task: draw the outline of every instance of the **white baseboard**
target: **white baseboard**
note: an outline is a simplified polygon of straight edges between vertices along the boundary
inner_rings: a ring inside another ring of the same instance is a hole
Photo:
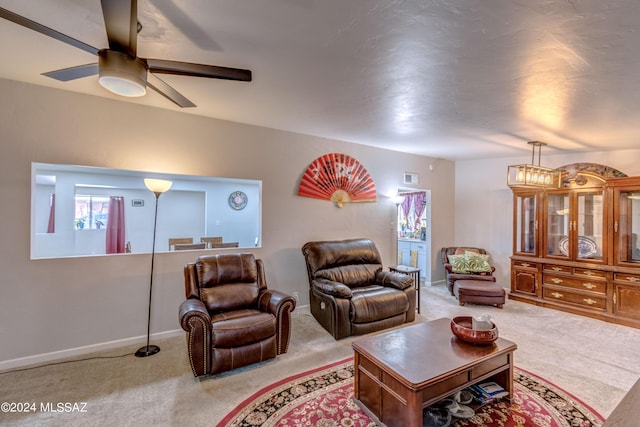
[[[31,365],[35,365],[61,359],[83,355],[100,351],[110,350],[116,348],[140,344],[146,345],[146,335],[100,343],[36,355],[13,359],[0,361],[0,371],[4,371],[20,367]],[[151,335],[152,340],[174,337],[185,333],[182,329],[173,330],[157,333]]]

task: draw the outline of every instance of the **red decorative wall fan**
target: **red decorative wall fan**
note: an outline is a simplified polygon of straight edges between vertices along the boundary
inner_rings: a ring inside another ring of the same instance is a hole
[[[336,203],[341,208],[345,202],[376,202],[376,191],[374,183],[369,173],[363,165],[351,156],[339,153],[328,153],[314,160],[306,170],[301,180],[298,193],[299,196],[328,200]]]

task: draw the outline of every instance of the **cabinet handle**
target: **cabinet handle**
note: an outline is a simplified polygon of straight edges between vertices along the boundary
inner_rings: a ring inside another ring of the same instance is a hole
[[[560,271],[564,270],[560,267],[555,266],[551,268],[552,270],[556,271]]]
[[[614,232],[616,232],[617,234],[618,230],[618,221],[615,221],[614,224]]]
[[[588,276],[592,276],[596,274],[597,273],[595,273],[591,271],[586,270],[581,273]]]
[[[613,304],[616,305],[617,303],[617,295],[614,290],[613,297]]]
[[[588,282],[586,282],[582,284],[585,288],[590,289],[592,289],[596,287],[597,286],[593,284]]]
[[[592,305],[597,303],[598,302],[590,298],[585,298],[587,299],[583,299],[584,302],[589,305]]]
[[[528,263],[524,262],[520,264],[522,265],[520,266],[524,267],[528,267],[531,265]]]
[[[563,296],[564,295],[558,292],[554,292],[550,294],[552,295],[552,296],[556,298],[562,298]]]
[[[562,283],[563,281],[562,279],[556,278],[552,278],[551,281],[556,284]]]
[[[626,279],[630,282],[634,283],[640,280],[640,279],[639,279],[635,277],[629,276],[628,275]]]

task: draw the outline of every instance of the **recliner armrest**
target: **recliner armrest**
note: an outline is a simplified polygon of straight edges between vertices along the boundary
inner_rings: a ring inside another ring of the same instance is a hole
[[[352,298],[352,292],[350,288],[344,284],[326,279],[320,278],[312,280],[311,285],[317,289],[322,293],[341,298]]]
[[[203,302],[197,299],[187,299],[180,305],[179,312],[179,317],[181,325],[184,331],[190,332],[192,328],[189,325],[189,319],[193,317],[200,317],[206,326],[206,329],[210,329],[211,325],[211,318]]]
[[[211,338],[211,319],[207,309],[203,302],[198,299],[189,298],[180,305],[179,312],[179,318],[181,326],[187,333],[187,346],[190,363],[194,377],[202,376],[210,373],[210,347],[209,343]]]
[[[415,280],[411,276],[404,274],[395,272],[383,271],[378,271],[376,274],[376,283],[383,286],[388,287],[392,287],[401,290],[414,286]]]
[[[261,311],[268,312],[276,315],[281,307],[287,302],[292,305],[290,311],[293,311],[295,309],[296,303],[295,299],[291,296],[280,291],[269,289],[264,289],[260,294],[258,298],[258,306]]]

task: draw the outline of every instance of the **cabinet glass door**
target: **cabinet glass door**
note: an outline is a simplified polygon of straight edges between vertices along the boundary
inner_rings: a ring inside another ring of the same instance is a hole
[[[547,199],[546,238],[546,252],[548,256],[569,257],[569,238],[571,213],[570,208],[570,198],[568,194],[548,194]]]
[[[640,251],[638,237],[640,234],[640,189],[637,190],[621,192],[618,200],[619,206],[619,215],[614,227],[614,231],[618,231],[618,252],[619,262],[628,263],[640,263]]]
[[[536,256],[536,199],[536,195],[517,195],[515,199],[516,208],[515,220],[516,224],[515,237],[515,245],[514,252]]]
[[[604,218],[603,207],[603,193],[579,193],[577,196],[577,224],[573,226],[577,233],[577,248],[576,259],[583,259],[602,260],[603,256],[603,222]]]

